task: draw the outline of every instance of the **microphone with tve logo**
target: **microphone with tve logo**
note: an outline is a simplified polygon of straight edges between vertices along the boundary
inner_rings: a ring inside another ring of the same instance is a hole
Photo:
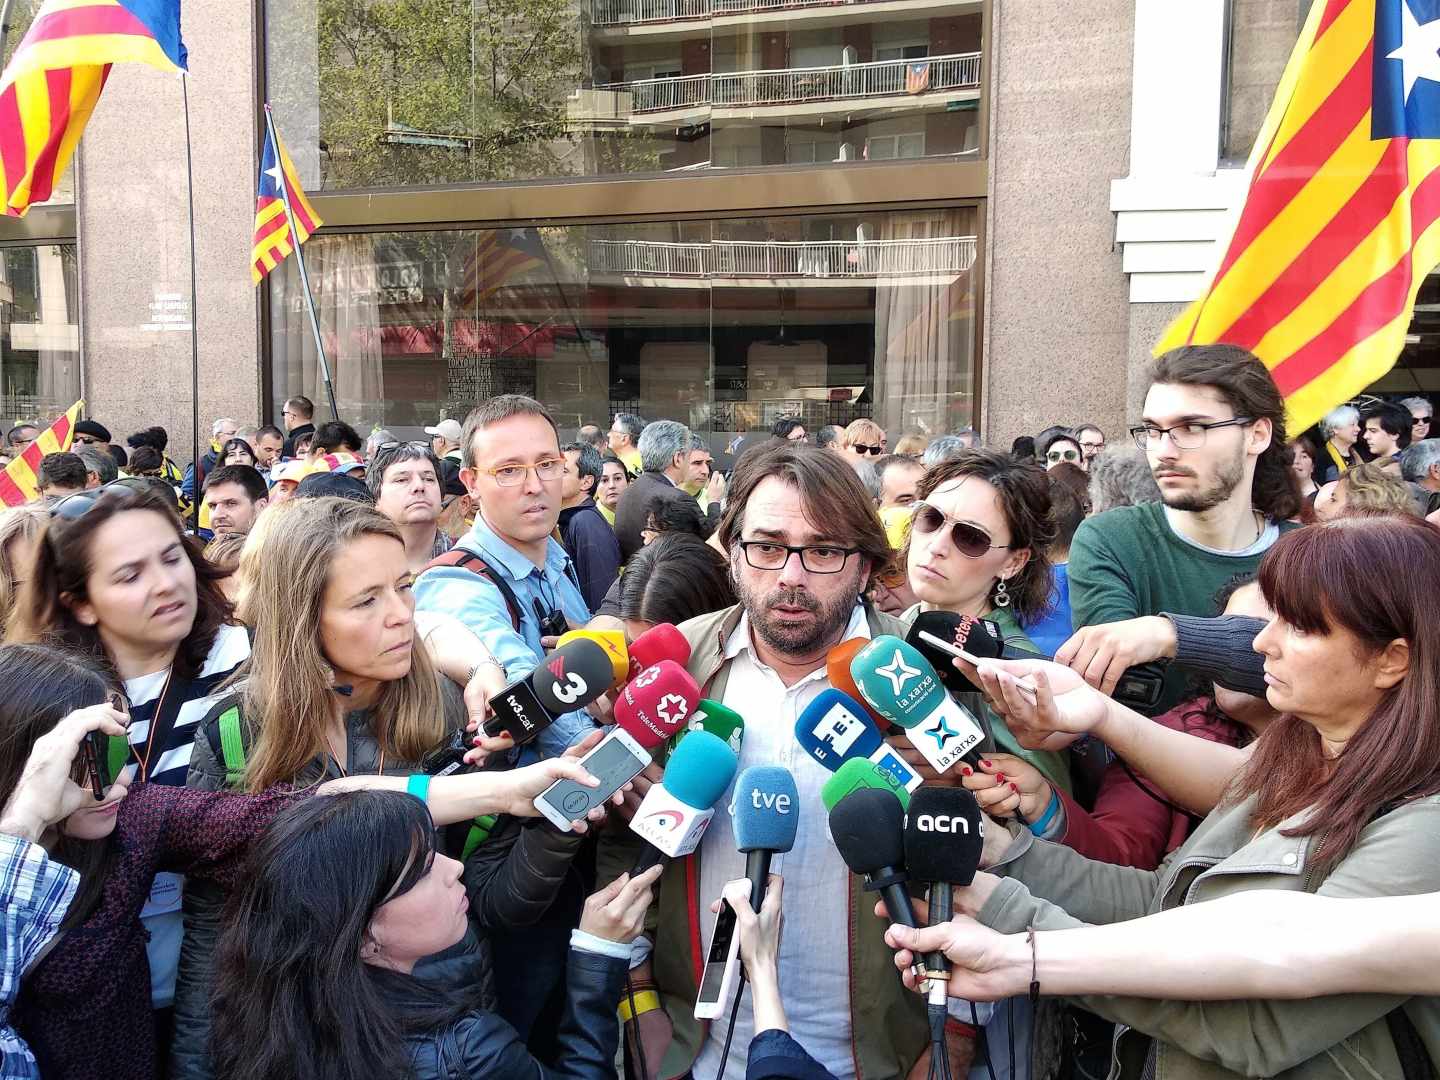
[[[567,779],[555,782],[535,799],[536,810],[560,829],[569,829],[571,822],[582,819],[593,809],[602,805],[651,762],[650,751],[672,737],[688,719],[701,695],[693,679],[674,662],[666,660],[643,671],[623,690],[614,707],[616,726],[578,762],[600,783],[595,789]]]
[[[714,805],[729,787],[738,767],[738,758],[728,744],[714,734],[701,730],[688,732],[667,759],[663,781],[651,787],[630,822],[631,829],[648,843],[632,870],[632,876],[642,873],[666,858],[676,858],[693,853],[714,816]]]
[[[946,692],[931,664],[913,647],[895,636],[885,635],[874,639],[852,662],[852,672],[862,695],[872,708],[890,722],[906,729],[907,737],[939,774],[959,760],[978,761],[986,734],[978,721]]]
[[[847,762],[856,759],[866,760],[893,776],[897,783],[912,791],[922,783],[921,778],[887,743],[867,710],[845,693],[835,689],[827,689],[814,699],[797,719],[795,726],[796,740],[811,758],[833,773]]]
[[[970,885],[979,866],[984,840],[984,818],[972,793],[962,788],[925,786],[914,793],[904,821],[904,857],[911,880],[929,883],[927,925],[936,926],[949,922],[953,915],[952,888]],[[927,956],[927,975],[930,980],[930,1005],[944,1009],[950,964],[942,952]]]
[[[564,713],[583,708],[606,692],[612,684],[614,668],[610,656],[602,646],[593,641],[580,639],[571,641],[550,653],[528,676],[515,682],[489,701],[492,714],[483,724],[484,734],[494,737],[509,733],[517,745],[529,742]]]

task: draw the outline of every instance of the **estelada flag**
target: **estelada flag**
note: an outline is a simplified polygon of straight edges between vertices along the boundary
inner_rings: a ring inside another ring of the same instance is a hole
[[[257,286],[268,273],[294,252],[295,242],[303,244],[323,223],[309,203],[292,162],[275,128],[267,102],[265,140],[262,150],[257,195],[255,228],[252,249],[252,279]],[[294,217],[294,240],[286,201]]]
[[[70,450],[73,441],[74,429],[84,405],[83,400],[77,402],[45,430],[23,453],[8,464],[0,478],[0,500],[7,506],[22,505],[38,497],[38,472],[41,460],[45,455]]]
[[[1440,258],[1440,0],[1315,0],[1250,157],[1247,195],[1208,290],[1163,334],[1155,354],[1189,343],[1228,343],[1250,349],[1265,362],[1286,400],[1290,431],[1302,431],[1391,369],[1402,349],[1419,287]]]
[[[141,62],[165,71],[187,68],[187,53],[180,34],[180,0],[45,0],[0,78],[0,166],[5,188],[5,213],[22,217],[31,204],[48,200],[69,163],[114,62]]]

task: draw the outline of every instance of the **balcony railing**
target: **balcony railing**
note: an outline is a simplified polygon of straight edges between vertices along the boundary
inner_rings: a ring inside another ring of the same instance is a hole
[[[590,243],[590,271],[598,273],[695,278],[865,278],[955,273],[969,269],[975,261],[976,237],[942,237],[938,238],[870,241],[783,242],[779,241],[724,241],[683,243],[624,240],[597,240]]]
[[[672,110],[707,105],[722,107],[761,106],[922,93],[980,86],[981,54],[966,54],[821,67],[701,74],[596,86],[596,90],[630,94],[632,113]]]
[[[590,0],[591,22],[598,26],[622,25],[640,23],[657,23],[725,15],[809,7],[837,8],[866,3],[871,0]]]

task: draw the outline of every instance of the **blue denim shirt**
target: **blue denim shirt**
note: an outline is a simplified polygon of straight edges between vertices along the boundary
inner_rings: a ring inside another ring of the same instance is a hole
[[[574,627],[583,626],[591,617],[576,581],[570,558],[557,540],[549,539],[544,570],[500,538],[478,514],[470,532],[455,545],[482,557],[493,573],[504,578],[519,602],[520,627],[517,633],[505,600],[497,587],[467,568],[441,567],[425,571],[416,581],[414,591],[417,609],[452,614],[470,628],[503,666],[511,683],[529,674],[544,658],[537,602],[544,613],[559,608]],[[590,715],[582,710],[561,715],[521,752],[520,761],[526,764],[540,757],[556,756],[594,725]]]

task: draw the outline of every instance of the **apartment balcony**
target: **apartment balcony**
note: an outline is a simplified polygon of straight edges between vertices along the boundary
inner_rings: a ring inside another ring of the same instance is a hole
[[[925,16],[981,11],[981,0],[923,0],[900,0],[588,0],[591,26],[602,37],[637,37],[682,36],[693,32],[696,23],[711,23],[717,26],[782,22],[791,30],[801,27],[869,22],[894,16],[914,18],[919,7]]]
[[[624,122],[635,125],[685,123],[707,118],[820,115],[837,110],[837,105],[850,112],[857,101],[876,111],[911,111],[940,107],[942,101],[958,96],[978,98],[981,69],[980,52],[909,60],[896,60],[821,67],[710,73],[610,84],[579,92],[571,101],[571,120],[579,123]]]
[[[714,279],[773,286],[791,280],[815,284],[852,284],[858,280],[952,277],[973,267],[976,255],[975,236],[865,241],[722,241],[683,243],[630,240],[595,240],[589,245],[589,270],[592,276],[671,279],[698,283]]]

